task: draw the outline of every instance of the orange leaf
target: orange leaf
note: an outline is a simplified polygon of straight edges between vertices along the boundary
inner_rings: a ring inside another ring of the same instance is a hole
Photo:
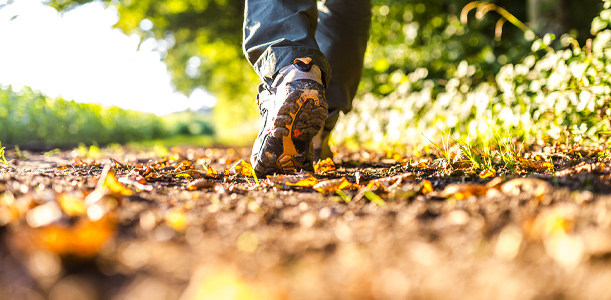
[[[479,175],[479,177],[483,179],[484,178],[492,177],[496,176],[496,172],[497,173],[495,169],[489,168],[491,169],[486,169],[482,171]]]
[[[434,191],[433,186],[432,188],[432,183],[428,180],[423,180],[422,183],[422,191],[421,189],[422,194],[427,194]]]
[[[105,242],[115,234],[115,224],[106,217],[98,221],[92,222],[86,219],[81,219],[81,221],[71,227],[66,228],[58,225],[53,225],[38,229],[34,237],[36,241],[42,243],[42,246],[59,255],[67,255],[69,254],[85,258],[89,258],[95,256],[99,251]]]
[[[484,185],[471,183],[464,183],[460,184],[450,184],[442,191],[441,196],[444,197],[454,197],[456,200],[460,200],[468,198],[471,196],[485,195],[489,188]]]
[[[315,173],[321,173],[335,170],[336,168],[331,158],[327,158],[324,160],[320,160],[313,165]]]
[[[324,193],[331,192],[348,188],[352,188],[356,186],[354,185],[348,181],[345,177],[343,177],[339,179],[333,179],[320,182],[313,187],[316,190],[321,193]]]
[[[268,175],[267,178],[272,181],[277,183],[284,184],[288,186],[297,187],[311,187],[315,186],[319,181],[311,174],[304,171],[294,175]]]

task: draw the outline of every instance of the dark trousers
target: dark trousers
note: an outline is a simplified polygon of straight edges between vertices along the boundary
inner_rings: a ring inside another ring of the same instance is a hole
[[[352,107],[352,101],[356,93],[362,72],[364,55],[368,39],[371,20],[371,0],[328,0],[324,1],[306,0],[246,0],[244,30],[243,51],[264,84],[270,85],[275,74],[283,67],[291,64],[295,58],[308,57],[313,58],[313,63],[320,67],[323,73],[323,80],[327,88],[326,95],[329,108],[329,116],[324,128],[329,131],[334,127],[340,111],[347,113]]]

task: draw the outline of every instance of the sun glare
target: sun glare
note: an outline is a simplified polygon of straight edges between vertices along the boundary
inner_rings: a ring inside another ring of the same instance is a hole
[[[21,0],[9,5],[2,7],[3,1],[0,0],[0,40],[4,44],[0,49],[0,86],[12,86],[15,91],[26,85],[51,97],[58,97],[79,102],[96,103],[164,115],[172,112],[214,106],[216,100],[204,91],[194,93],[190,98],[173,90],[167,69],[156,46],[166,44],[165,41],[146,40],[138,47],[140,40],[136,35],[125,35],[121,30],[111,28],[118,20],[118,13],[114,7],[105,8],[103,4],[96,2],[89,3],[62,14],[36,0]],[[141,26],[147,28],[153,25],[145,22]]]

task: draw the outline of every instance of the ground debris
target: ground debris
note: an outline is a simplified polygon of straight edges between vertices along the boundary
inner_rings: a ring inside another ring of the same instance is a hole
[[[278,174],[256,179],[247,161],[251,149],[203,149],[179,147],[162,156],[127,150],[101,155],[94,160],[74,157],[69,150],[49,157],[31,152],[15,166],[0,173],[0,281],[0,299],[34,299],[78,295],[83,299],[196,299],[226,295],[244,295],[254,299],[390,299],[399,298],[446,299],[464,295],[469,298],[489,298],[493,293],[498,299],[542,298],[611,298],[611,294],[600,282],[611,279],[608,273],[611,239],[610,159],[590,151],[547,150],[546,154],[522,153],[523,160],[474,162],[459,152],[449,161],[440,155],[420,158],[368,151],[338,152],[332,169],[319,164],[315,173]],[[554,171],[546,160],[551,157],[558,171]]]

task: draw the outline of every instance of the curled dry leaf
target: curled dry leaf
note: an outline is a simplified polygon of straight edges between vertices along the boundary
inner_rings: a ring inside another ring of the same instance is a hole
[[[303,171],[299,173],[294,175],[268,175],[267,177],[271,182],[282,184],[293,187],[312,187],[316,185],[318,181],[313,175],[307,172]]]
[[[343,177],[338,179],[333,179],[320,182],[313,187],[315,190],[321,193],[333,192],[338,190],[342,190],[348,188],[354,188],[359,186],[354,185],[348,181],[345,177]]]
[[[203,167],[206,174],[208,176],[215,179],[221,176],[222,175],[213,168],[212,167],[205,164],[204,163]]]
[[[459,161],[454,161],[452,164],[453,167],[458,170],[461,170],[469,168],[473,165],[471,161],[469,160],[457,160]]]
[[[545,196],[550,194],[552,190],[551,185],[547,182],[543,180],[535,178],[515,178],[501,185],[501,191],[507,194],[516,195],[523,193],[527,193],[533,196],[540,202],[544,201]]]
[[[106,165],[103,170],[95,190],[104,189],[111,193],[120,195],[125,196],[129,196],[133,194],[132,191],[121,184],[110,170],[111,165]]]
[[[460,200],[468,198],[472,196],[478,196],[485,195],[489,189],[489,187],[480,184],[472,183],[462,183],[458,184],[451,184],[447,186],[441,193],[441,197],[447,198],[449,197],[453,197],[457,200]]]
[[[523,158],[515,156],[514,157],[514,158],[522,168],[535,169],[535,170],[544,171],[550,171],[554,169],[554,167],[553,163],[549,162],[539,161],[530,160]]]
[[[381,189],[391,189],[396,187],[402,183],[407,181],[411,181],[415,179],[415,175],[410,172],[401,174],[393,176],[381,178],[369,181],[367,187],[372,190]]]
[[[214,188],[216,184],[214,181],[202,178],[194,181],[190,183],[187,187],[187,189],[192,191],[194,190],[207,189]]]
[[[331,158],[327,158],[324,160],[319,160],[318,162],[314,163],[314,169],[315,173],[322,173],[336,170],[335,164],[333,162]]]
[[[122,185],[110,170],[111,165],[106,165],[103,170],[94,191],[85,197],[85,204],[89,206],[99,201],[107,196],[115,197],[117,199],[123,196],[129,196],[133,194],[131,190]]]
[[[254,172],[251,164],[243,160],[238,160],[228,171],[228,175],[232,175],[239,174],[243,176],[252,177],[254,177]]]

